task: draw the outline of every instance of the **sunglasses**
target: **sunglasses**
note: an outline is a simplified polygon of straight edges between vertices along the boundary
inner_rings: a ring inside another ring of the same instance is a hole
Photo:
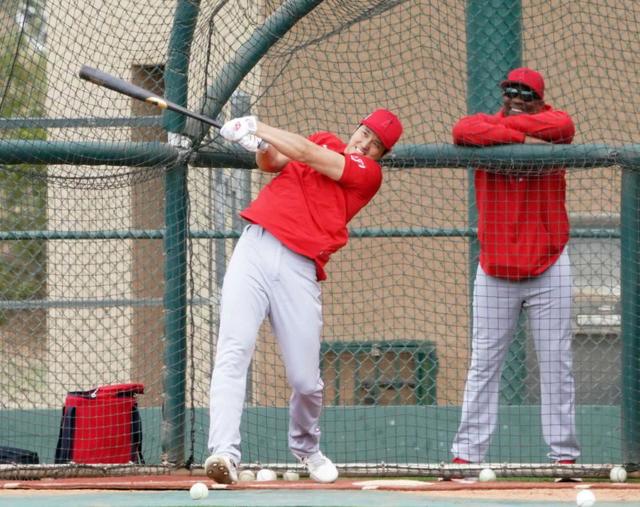
[[[503,90],[503,95],[511,99],[519,97],[525,102],[530,102],[539,99],[537,94],[530,90],[526,90],[514,87],[505,87]]]

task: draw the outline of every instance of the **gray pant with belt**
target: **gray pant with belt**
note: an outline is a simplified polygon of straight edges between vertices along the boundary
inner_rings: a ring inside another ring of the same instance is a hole
[[[241,460],[240,441],[240,426],[245,396],[247,374],[261,323],[268,316],[279,345],[289,384],[292,390],[290,401],[289,447],[296,456],[307,456],[319,450],[320,430],[318,425],[323,399],[323,385],[319,370],[320,340],[322,325],[321,293],[313,261],[290,250],[268,232],[258,225],[249,225],[245,229],[232,255],[223,284],[220,314],[220,325],[210,391],[210,426],[208,447],[211,453],[228,455],[236,464]]]

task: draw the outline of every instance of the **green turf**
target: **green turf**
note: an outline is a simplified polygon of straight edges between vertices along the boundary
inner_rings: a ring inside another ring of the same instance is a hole
[[[258,490],[256,491],[211,491],[208,498],[201,500],[191,500],[187,491],[174,491],[84,492],[80,491],[64,492],[24,492],[24,495],[6,494],[0,491],[0,506],[15,507],[200,507],[372,507],[487,507],[493,506],[528,507],[549,507],[574,506],[575,502],[548,502],[503,500],[475,500],[467,498],[435,498],[428,495],[403,492],[377,491],[292,490]],[[596,507],[618,507],[626,504],[619,502],[598,502]]]

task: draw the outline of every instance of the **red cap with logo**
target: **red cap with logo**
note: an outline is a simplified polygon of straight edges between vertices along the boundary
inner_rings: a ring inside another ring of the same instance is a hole
[[[515,84],[521,84],[526,86],[536,93],[542,100],[544,97],[544,80],[541,74],[527,67],[522,67],[513,70],[508,73],[506,80],[502,81],[501,86],[503,87]]]
[[[402,135],[403,129],[401,122],[393,113],[385,109],[378,109],[366,116],[360,123],[366,126],[374,132],[388,151],[389,151]]]

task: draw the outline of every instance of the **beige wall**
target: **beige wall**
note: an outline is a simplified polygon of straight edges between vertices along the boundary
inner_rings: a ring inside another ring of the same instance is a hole
[[[377,106],[396,110],[406,127],[402,143],[450,143],[450,127],[466,110],[465,0],[446,2],[404,2],[377,17],[347,27],[338,35],[327,36],[332,19],[349,20],[350,12],[332,13],[332,3],[323,4],[307,19],[300,21],[239,86],[254,102],[253,111],[269,123],[305,134],[324,128],[348,137],[360,118]],[[435,342],[440,363],[438,403],[459,404],[468,360],[468,240],[461,238],[378,239],[352,239],[347,247],[333,257],[328,267],[329,279],[324,285],[325,341],[417,339]],[[634,84],[640,49],[633,20],[625,12],[635,4],[629,0],[603,14],[596,2],[523,1],[524,63],[541,69],[547,78],[549,102],[572,113],[578,126],[577,143],[603,142],[621,144],[638,138],[637,111],[620,105],[620,83]],[[47,108],[51,117],[129,116],[132,112],[132,100],[79,81],[75,74],[84,62],[131,80],[134,66],[165,62],[175,2],[146,2],[89,0],[79,9],[70,9],[68,0],[50,0],[49,57],[50,84]],[[91,372],[80,367],[51,376],[50,383],[58,392],[113,381],[144,379],[155,387],[149,399],[157,400],[160,390],[162,314],[157,307],[140,310],[124,309],[118,314],[61,309],[48,312],[51,362],[64,352],[97,364]],[[143,243],[51,241],[49,249],[49,298],[159,297],[162,256],[156,242]],[[411,170],[387,170],[383,187],[372,203],[352,222],[351,227],[436,228],[467,227],[467,173],[459,169],[418,168]],[[79,201],[76,188],[50,186],[50,228],[64,230],[160,226],[162,179],[157,175],[141,185],[85,192],[84,198],[103,201],[104,214],[87,217],[94,206]],[[252,33],[274,2],[236,1],[214,15],[217,2],[202,2],[191,58],[189,104],[194,109],[201,107],[205,88],[218,77],[223,64]],[[189,324],[198,354],[198,370],[194,376],[197,403],[206,406],[209,373],[217,324],[219,282],[210,268],[211,242],[200,240],[192,243],[196,294],[211,303],[195,307]],[[568,205],[571,212],[617,211],[618,169],[570,172]],[[252,371],[258,389],[254,402],[285,405],[289,395],[274,340],[265,324]],[[191,217],[194,228],[211,227],[214,221],[209,200],[215,185],[210,170],[192,170],[190,174]],[[51,140],[107,140],[153,139],[127,129],[51,130]],[[238,171],[225,171],[226,199],[240,187]],[[269,178],[254,172],[250,178],[254,195]],[[85,168],[87,174],[122,173],[130,169]],[[621,34],[628,36],[622,51],[609,43]],[[70,167],[51,167],[52,175],[74,175]],[[222,221],[228,229],[234,224],[229,212]],[[121,351],[116,360],[104,360],[116,348]],[[230,256],[232,241],[226,241],[225,256]],[[70,278],[71,265],[83,271]],[[598,184],[596,189],[590,182],[596,173]]]
[[[303,133],[326,128],[347,137],[359,118],[375,107],[389,107],[398,113],[407,127],[402,143],[449,143],[452,124],[466,112],[465,1],[431,3],[405,3],[379,17],[358,24],[303,51],[295,52],[296,34],[312,34],[313,28],[303,20],[262,64],[263,83],[275,83],[261,99],[256,112],[268,122]],[[420,339],[435,341],[440,365],[437,400],[442,404],[459,404],[468,363],[469,335],[468,251],[465,238],[354,240],[334,257],[328,266],[329,280],[324,283],[325,341]],[[637,141],[640,127],[634,107],[619,106],[618,89],[638,81],[633,72],[640,63],[640,48],[633,17],[628,14],[634,2],[625,2],[614,10],[593,2],[523,1],[523,63],[543,71],[547,81],[547,101],[571,113],[577,125],[576,143],[621,143]],[[352,223],[351,227],[461,227],[467,227],[467,174],[461,169],[418,169],[410,171],[388,171],[381,192]],[[571,213],[618,213],[619,168],[569,171],[567,207]],[[269,379],[275,350],[269,337],[262,368],[256,377]],[[286,404],[286,389],[278,397]],[[284,53],[289,58],[283,68]]]
[[[157,404],[158,378],[162,370],[161,314],[143,316],[144,312],[155,307],[132,307],[125,301],[145,297],[160,297],[158,289],[140,287],[161,279],[162,269],[154,242],[110,240],[82,241],[57,240],[48,242],[48,299],[60,301],[78,299],[87,301],[90,305],[83,309],[50,309],[48,315],[49,362],[75,366],[49,372],[48,386],[53,390],[54,403],[59,404],[67,390],[87,389],[100,384],[128,382],[145,382],[151,392],[149,397],[142,397],[142,403],[155,399]],[[164,64],[172,10],[168,5],[157,10],[165,21],[154,19],[148,7],[137,2],[90,0],[82,3],[82,8],[71,8],[67,0],[51,0],[47,2],[48,30],[48,74],[51,78],[47,98],[47,113],[51,118],[126,117],[139,113],[132,109],[132,99],[80,80],[77,75],[81,65],[86,64],[133,81],[134,65]],[[132,168],[49,166],[50,174],[61,178],[61,183],[48,185],[49,229],[66,231],[122,230],[158,226],[157,222],[149,221],[149,213],[162,213],[162,191],[152,193],[128,182],[139,180],[162,181],[162,173],[126,177]],[[114,141],[143,140],[138,129],[118,128],[50,129],[49,139],[60,141]],[[112,300],[115,304],[105,309],[91,307],[91,301]],[[92,186],[88,179],[74,187],[73,178],[79,175],[97,178]],[[115,176],[110,184],[99,179],[109,174]],[[140,264],[140,259],[154,259],[153,264]]]

